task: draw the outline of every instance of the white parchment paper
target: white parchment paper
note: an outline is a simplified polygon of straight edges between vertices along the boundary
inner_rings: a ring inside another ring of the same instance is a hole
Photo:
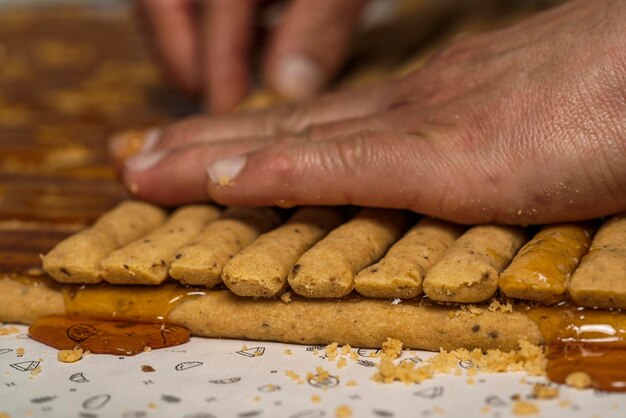
[[[533,383],[546,381],[520,373],[441,376],[420,384],[381,384],[371,380],[378,359],[369,356],[371,350],[359,350],[359,361],[348,360],[346,368],[338,369],[336,363],[325,358],[323,348],[315,355],[315,347],[274,343],[193,338],[188,344],[129,357],[90,355],[73,364],[58,363],[56,350],[31,340],[25,326],[16,326],[20,333],[0,336],[0,417],[58,417],[98,418],[105,417],[141,418],[164,417],[209,418],[233,417],[238,418],[269,417],[308,418],[335,417],[339,406],[347,406],[355,417],[482,417],[501,418],[514,416],[512,396],[534,402],[541,413],[528,416],[561,417],[626,417],[626,394],[611,394],[589,390],[581,391],[562,386],[557,400],[530,400]],[[332,374],[322,385],[305,380],[307,372],[314,372],[319,365]],[[407,350],[397,361],[420,361],[428,358],[432,353]],[[284,373],[290,369],[302,378],[301,384]],[[152,366],[153,372],[142,371],[142,366]],[[346,384],[352,380],[356,381],[356,387]],[[41,373],[31,371],[38,366]],[[288,348],[293,355],[284,354]]]

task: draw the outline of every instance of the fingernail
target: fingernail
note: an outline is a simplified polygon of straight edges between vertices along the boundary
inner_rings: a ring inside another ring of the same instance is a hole
[[[160,138],[161,130],[157,128],[154,128],[149,130],[136,130],[123,132],[113,136],[109,142],[109,149],[113,155],[122,160],[126,160],[135,155],[148,152],[154,148]]]
[[[234,180],[244,167],[247,159],[245,155],[241,155],[216,161],[209,165],[207,172],[211,180],[215,183],[223,187],[232,185]]]
[[[125,164],[127,170],[137,172],[146,170],[152,167],[162,160],[167,154],[167,150],[159,150],[154,152],[140,153],[128,159]]]
[[[289,100],[300,100],[308,98],[318,91],[323,83],[323,74],[321,68],[311,59],[303,55],[296,54],[294,55],[288,55],[281,59],[277,68],[277,76],[275,81],[276,87],[280,94]]]

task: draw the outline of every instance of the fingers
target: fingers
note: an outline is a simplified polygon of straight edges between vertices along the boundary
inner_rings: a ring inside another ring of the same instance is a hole
[[[279,26],[270,43],[266,59],[265,70],[267,81],[280,94],[288,100],[297,101],[309,98],[319,91],[335,74],[346,59],[347,52],[365,0],[294,0],[285,14],[283,23]]]
[[[262,140],[255,139],[216,143],[209,145],[200,144],[179,148],[173,151],[167,150],[162,150],[136,156],[127,161],[123,177],[125,185],[137,197],[166,205],[174,205],[207,200],[206,179],[206,169],[214,161],[253,151],[271,143],[270,139]]]
[[[331,133],[333,135],[348,133],[348,127],[339,132],[334,124],[349,125],[350,129],[364,128],[352,122],[359,119],[362,123],[371,122],[369,116],[383,111],[388,108],[393,108],[400,95],[406,92],[400,82],[392,82],[383,85],[357,90],[328,94],[310,102],[297,105],[279,106],[256,112],[241,114],[233,114],[214,116],[198,116],[190,117],[160,129],[141,132],[128,132],[115,136],[110,143],[110,151],[118,166],[134,154],[143,153],[164,149],[171,149],[195,144],[237,140],[244,138],[262,138],[275,135],[299,135],[309,130],[311,135],[318,137],[323,134],[317,130],[322,130],[324,135]]]
[[[253,34],[253,28],[256,0],[214,0],[206,2],[203,12],[202,38],[202,55],[201,62],[205,102],[205,106],[212,112],[221,113],[232,109],[245,97],[249,88],[249,57]]]
[[[250,153],[214,162],[208,168],[208,192],[212,199],[227,205],[270,205],[274,204],[321,205],[336,205],[351,204],[380,207],[403,208],[465,222],[487,221],[486,217],[496,212],[490,207],[486,215],[481,211],[484,207],[480,200],[481,188],[477,176],[473,175],[471,169],[475,163],[475,156],[449,152],[440,146],[443,142],[407,134],[376,132],[365,132],[323,141],[285,140]],[[466,207],[460,210],[459,202],[467,202]]]
[[[141,0],[139,3],[141,10],[145,15],[148,26],[158,57],[163,61],[164,67],[175,83],[183,90],[192,93],[198,92],[200,85],[200,78],[198,60],[198,50],[192,0]]]

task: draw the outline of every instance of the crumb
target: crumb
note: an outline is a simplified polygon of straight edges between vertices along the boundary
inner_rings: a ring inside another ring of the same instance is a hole
[[[151,402],[147,404],[148,408],[151,409],[156,409],[157,405],[155,403]]]
[[[572,404],[570,400],[564,399],[560,400],[559,401],[559,406],[563,408],[570,408]]]
[[[31,370],[30,373],[31,376],[35,376],[39,375],[42,371],[41,367],[39,366],[37,366],[37,367]]]
[[[152,348],[148,346],[144,346],[143,351],[144,352],[151,352],[152,350]]]
[[[0,412],[0,418],[11,418],[11,417],[8,413]]]
[[[492,312],[511,313],[513,312],[513,305],[509,302],[502,304],[500,301],[493,299],[488,308],[488,310]]]
[[[514,415],[530,415],[539,414],[540,410],[536,404],[531,402],[518,400],[513,404],[512,411]]]
[[[233,182],[231,177],[227,176],[220,176],[218,179],[217,184],[218,182],[219,186],[225,187],[229,187],[233,185]]]
[[[322,400],[321,399],[318,395],[313,395],[311,398],[311,402],[314,403],[318,403]]]
[[[476,368],[474,367],[467,369],[467,375],[470,376],[476,376],[477,374],[478,373]]]
[[[22,347],[20,347],[16,349],[16,352],[17,356],[21,356],[20,357],[24,355],[25,353],[25,349]]]
[[[83,356],[83,349],[79,347],[76,347],[72,350],[60,350],[57,354],[57,360],[60,362],[69,363],[73,363],[79,361]]]
[[[389,337],[382,345],[383,355],[389,357],[393,359],[397,358],[402,352],[403,344],[400,340],[394,339]]]
[[[25,271],[26,275],[37,277],[42,276],[46,273],[40,268],[36,267],[32,267]]]
[[[262,399],[261,398],[259,395],[255,395],[257,396],[254,396],[253,400],[256,402],[258,402]]]
[[[291,296],[291,292],[287,291],[288,292],[284,292],[280,297],[281,301],[282,301],[285,303],[289,303],[292,301]]]
[[[431,378],[437,373],[447,374],[456,373],[459,368],[459,361],[471,361],[475,368],[467,370],[468,376],[476,375],[476,369],[491,373],[515,371],[525,371],[532,375],[544,375],[547,361],[542,347],[534,345],[523,339],[519,344],[519,348],[508,352],[504,352],[500,350],[488,350],[485,354],[479,349],[470,350],[460,349],[449,352],[442,350],[437,354],[418,366],[412,362],[405,362],[395,365],[389,357],[384,356],[379,363],[377,373],[372,377],[376,381],[386,383],[397,381],[407,383],[418,383]]]
[[[538,384],[533,385],[533,396],[537,399],[553,399],[558,397],[559,393],[559,388],[554,386],[548,386],[544,384]]]
[[[491,412],[491,407],[484,405],[486,406],[483,406],[480,410],[481,413],[483,414],[487,414]]]
[[[469,385],[473,385],[477,382],[474,380],[476,379],[468,378],[466,382],[468,386]]]
[[[248,350],[248,349],[247,345],[243,344],[240,350],[240,351],[244,351]]]
[[[152,366],[148,365],[142,365],[141,368],[142,372],[155,372],[155,370]]]
[[[314,349],[312,352],[313,355],[315,356],[319,355],[319,351],[318,349]]]
[[[291,350],[289,349],[285,349],[283,352],[284,355],[291,355],[293,354]]]
[[[520,379],[519,382],[519,383],[524,384],[526,383],[526,378],[524,377]]]
[[[338,418],[348,418],[353,416],[353,414],[351,408],[346,405],[340,405],[335,411],[335,417]]]
[[[345,358],[341,357],[337,362],[337,364],[336,364],[338,369],[341,369],[347,365],[347,362]]]
[[[14,334],[19,334],[20,332],[18,328],[13,326],[8,326],[10,327],[4,327],[0,328],[0,336],[4,336]]]
[[[573,372],[567,375],[565,379],[565,384],[572,387],[579,389],[583,389],[587,388],[591,386],[591,377],[587,373],[580,371],[576,371],[578,372]]]
[[[346,382],[346,386],[351,387],[357,386],[358,385],[356,381],[354,380],[350,380]]]
[[[348,344],[346,344],[341,347],[341,355],[345,355],[352,354],[352,349],[350,345]]]
[[[351,352],[350,355],[350,359],[354,361],[358,361],[359,357],[358,353],[356,352]]]
[[[303,381],[300,376],[295,372],[291,370],[286,370],[285,373],[285,375],[289,377],[293,380],[299,383],[299,384],[303,383]]]
[[[319,381],[323,381],[327,379],[330,375],[330,374],[328,371],[321,367],[317,366],[316,368],[316,372],[317,380]]]
[[[333,361],[337,358],[338,354],[338,345],[337,343],[333,343],[328,345],[327,345],[325,349],[325,353],[329,360],[329,361]]]

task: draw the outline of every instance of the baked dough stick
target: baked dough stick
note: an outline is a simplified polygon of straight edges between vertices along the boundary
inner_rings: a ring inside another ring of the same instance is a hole
[[[219,219],[209,224],[194,240],[177,251],[169,271],[170,276],[185,284],[196,285],[201,285],[211,288],[222,282],[221,275],[224,266],[233,256],[241,251],[261,234],[279,225],[281,220],[277,212],[269,208],[228,208]]]
[[[410,225],[411,216],[408,212],[397,210],[365,208],[361,210],[353,219],[332,231],[322,240],[314,246],[301,257],[293,267],[289,275],[289,283],[292,289],[298,294],[306,297],[321,298],[340,298],[350,293],[353,289],[356,273],[380,259],[391,245],[397,240]]]
[[[429,218],[423,218],[414,226],[396,243],[389,250],[381,261],[363,270],[355,278],[355,288],[360,294],[368,297],[383,298],[396,298],[407,299],[419,296],[423,291],[423,278],[430,269],[442,256],[463,231],[464,228],[458,225]]]
[[[520,339],[524,338],[536,345],[544,342],[536,323],[520,310],[510,313],[494,312],[484,309],[480,315],[453,307],[440,306],[423,301],[405,301],[394,306],[386,300],[351,297],[339,300],[307,299],[296,297],[288,304],[276,299],[255,300],[236,296],[228,291],[211,290],[204,295],[186,299],[168,313],[162,313],[168,321],[186,326],[193,335],[205,337],[247,339],[305,344],[329,344],[334,342],[359,347],[380,348],[389,336],[401,340],[407,348],[439,351],[440,347],[449,350],[460,348],[500,349],[509,350],[516,348]],[[0,321],[30,323],[40,316],[67,314],[61,289],[44,285],[35,286],[10,278],[0,278],[0,294],[4,299],[0,307]],[[88,289],[98,302],[90,305],[110,315],[116,311],[116,305],[124,306],[130,318],[141,317],[142,288],[133,286],[117,286],[120,299],[98,298],[99,290],[107,292],[107,286]],[[88,312],[77,312],[79,316],[94,317]],[[102,306],[101,300],[111,301],[110,307]],[[557,314],[557,308],[544,308]],[[125,316],[116,319],[126,320]]]
[[[222,278],[227,287],[239,296],[265,297],[273,297],[283,292],[287,286],[287,277],[291,268],[301,255],[343,221],[343,211],[337,208],[323,207],[307,207],[298,210],[285,224],[261,236],[233,258],[226,264],[222,273]]]
[[[565,224],[545,226],[527,243],[522,248],[505,271],[500,276],[498,283],[499,288],[506,296],[550,304],[559,302],[565,298],[571,276],[578,265],[582,256],[586,253],[591,242],[591,237],[595,229],[591,223],[585,224]]]
[[[602,225],[592,242],[589,253],[583,258],[579,267],[573,274],[569,290],[570,296],[580,305],[593,307],[616,308],[626,309],[626,212],[614,217]]]
[[[455,242],[441,260],[430,270],[424,281],[424,291],[428,297],[436,301],[470,303],[483,301],[491,297],[497,289],[498,275],[510,262],[517,251],[527,239],[524,228],[494,225],[473,226]]]
[[[42,257],[43,269],[58,282],[69,283],[93,284],[102,281],[99,263],[104,257],[113,251],[149,233],[163,223],[167,214],[159,208],[147,203],[136,201],[124,201],[98,219],[91,227],[67,238],[52,249],[49,253]]]
[[[166,279],[171,259],[175,256],[177,249],[189,242],[199,234],[206,224],[219,216],[219,210],[215,207],[207,205],[189,205],[176,210],[163,225],[148,235],[125,246],[108,255],[101,263],[102,274],[106,281],[116,284],[145,284],[152,285],[159,284]]]

